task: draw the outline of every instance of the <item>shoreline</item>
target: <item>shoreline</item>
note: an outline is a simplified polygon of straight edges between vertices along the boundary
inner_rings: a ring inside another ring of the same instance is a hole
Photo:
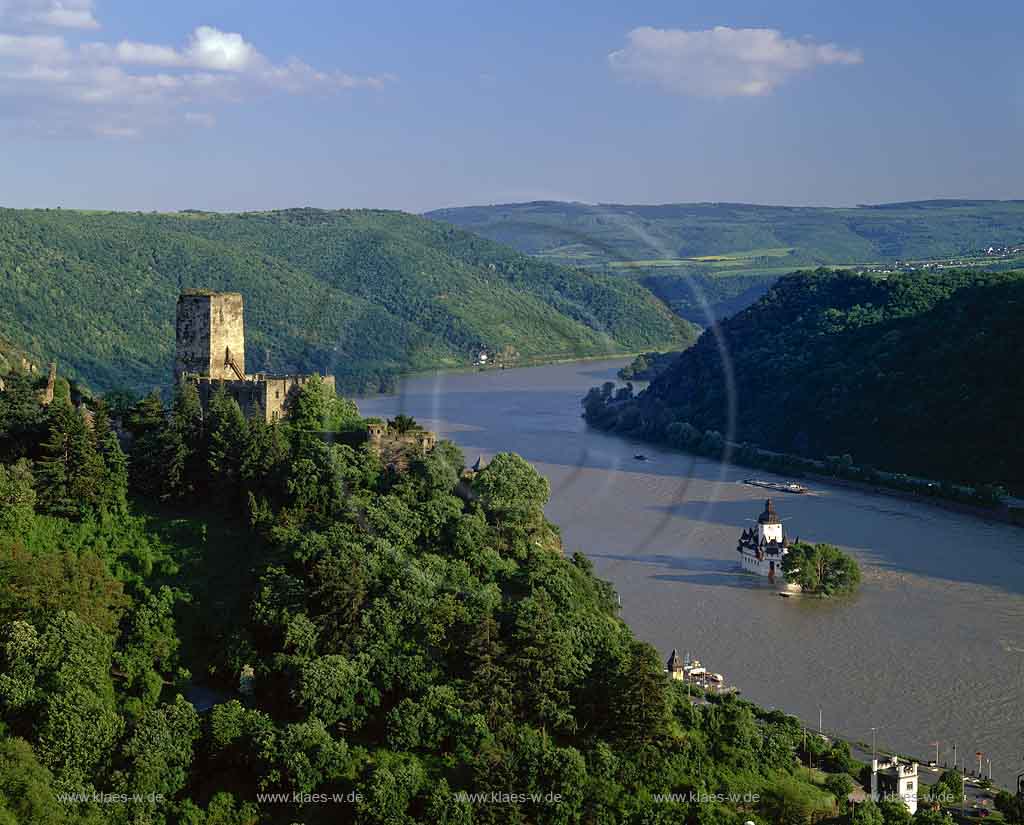
[[[606,353],[590,356],[558,358],[547,360],[533,361],[505,367],[472,365],[449,367],[436,367],[397,373],[396,384],[406,379],[442,374],[465,374],[493,372],[502,372],[581,363],[591,363],[601,361],[612,361],[627,360],[643,353],[639,352]],[[349,397],[355,400],[381,398],[399,395],[398,389],[394,391],[356,394]]]
[[[874,495],[883,495],[917,503],[931,505],[941,509],[975,517],[984,521],[1008,524],[1012,526],[1024,527],[1024,511],[1016,514],[1019,509],[1005,503],[993,508],[989,508],[935,496],[926,496],[909,491],[877,485],[867,482],[827,475],[807,472],[801,478],[842,487],[856,491]]]

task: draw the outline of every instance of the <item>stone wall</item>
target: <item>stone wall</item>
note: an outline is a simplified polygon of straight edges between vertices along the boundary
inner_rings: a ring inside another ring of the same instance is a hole
[[[236,400],[246,417],[261,417],[268,422],[285,418],[285,407],[289,399],[296,394],[313,377],[307,375],[268,376],[257,374],[242,380],[235,379],[231,380],[214,379],[204,376],[187,376],[188,380],[195,382],[203,408],[206,409],[213,394],[222,383],[228,395]],[[320,380],[333,392],[335,384],[334,376],[320,376]]]
[[[298,393],[302,386],[309,382],[313,376],[306,375],[266,376],[258,375],[253,378],[262,383],[262,406],[267,422],[285,417],[285,405],[291,396]],[[335,376],[320,376],[320,379],[333,395],[335,391]]]

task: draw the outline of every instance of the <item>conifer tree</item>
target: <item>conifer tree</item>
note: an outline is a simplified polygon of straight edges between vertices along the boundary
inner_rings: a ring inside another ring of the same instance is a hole
[[[39,402],[36,387],[31,377],[21,373],[13,373],[4,377],[5,389],[0,394],[0,459],[13,460],[23,457],[30,457],[34,448],[46,435],[45,410]]]
[[[255,496],[260,499],[280,497],[283,490],[289,455],[289,446],[281,427],[277,422],[269,424],[259,417],[253,417],[247,421],[247,432],[241,460],[241,476],[244,486]]]
[[[641,745],[656,740],[667,732],[668,709],[667,698],[668,684],[657,653],[649,644],[633,640],[623,664],[619,680],[619,699],[614,709],[616,727],[622,739],[634,745]]]
[[[54,515],[83,516],[96,509],[99,503],[99,492],[103,484],[105,471],[102,459],[96,450],[91,433],[82,415],[68,403],[55,402],[49,406],[47,414],[49,434],[42,447],[42,455],[36,471],[40,507]]]
[[[160,451],[164,468],[162,499],[182,499],[192,496],[201,486],[206,477],[203,412],[195,384],[184,382],[177,388],[169,421],[162,434]]]
[[[491,730],[497,730],[502,720],[512,718],[514,709],[513,694],[513,681],[508,671],[502,664],[506,651],[500,639],[500,628],[491,613],[474,626],[465,650],[470,670],[467,692],[468,701],[473,710],[483,713]]]
[[[100,399],[95,406],[92,429],[93,440],[104,466],[104,472],[100,497],[100,504],[111,513],[123,513],[127,509],[128,463],[117,436],[112,427],[108,408],[105,402]]]
[[[129,476],[132,488],[141,493],[155,497],[161,492],[163,485],[164,468],[163,463],[163,434],[167,424],[163,404],[158,391],[154,391],[137,403],[126,417],[125,424],[132,436],[130,471]]]
[[[246,448],[247,430],[245,418],[236,400],[229,396],[222,383],[210,399],[206,423],[208,435],[207,448],[207,467],[213,488],[225,491],[225,498],[234,498],[240,490],[243,458]]]
[[[573,660],[573,652],[569,636],[560,625],[554,601],[545,589],[537,588],[534,593],[519,603],[513,636],[513,662],[518,671],[519,693],[523,700],[523,712],[540,726],[542,731],[557,730],[571,732],[576,728],[569,690],[570,684],[578,669],[578,663]]]

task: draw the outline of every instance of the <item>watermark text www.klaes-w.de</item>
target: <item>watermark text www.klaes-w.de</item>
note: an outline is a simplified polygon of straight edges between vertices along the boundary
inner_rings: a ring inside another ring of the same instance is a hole
[[[88,791],[86,792],[57,792],[56,797],[59,802],[66,804],[90,803],[103,804],[156,804],[164,801],[164,795],[160,793],[120,793],[97,791]]]
[[[313,793],[297,791],[293,792],[268,792],[256,794],[257,803],[302,805],[311,804],[349,804],[363,801],[363,793],[356,791],[329,793]]]
[[[702,804],[722,803],[741,804],[753,804],[760,801],[760,795],[756,793],[710,793],[693,791],[678,793],[652,794],[652,799],[656,802],[664,802]]]
[[[478,805],[509,804],[560,804],[563,797],[561,793],[521,792],[497,791],[473,792],[459,791],[453,795],[457,801]]]

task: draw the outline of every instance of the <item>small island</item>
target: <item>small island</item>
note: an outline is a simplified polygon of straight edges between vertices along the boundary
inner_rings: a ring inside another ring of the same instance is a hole
[[[668,352],[648,352],[638,355],[630,364],[623,367],[618,371],[618,377],[625,381],[635,380],[652,381],[669,367],[680,354],[679,350]]]
[[[782,567],[787,584],[799,585],[801,593],[827,597],[852,593],[860,584],[860,570],[856,561],[833,544],[797,542],[789,546],[788,551],[782,558]]]

